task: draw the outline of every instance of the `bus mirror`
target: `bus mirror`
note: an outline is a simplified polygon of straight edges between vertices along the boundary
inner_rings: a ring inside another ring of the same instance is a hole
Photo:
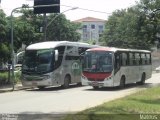
[[[59,53],[58,50],[55,50],[55,61],[59,61],[58,60]]]

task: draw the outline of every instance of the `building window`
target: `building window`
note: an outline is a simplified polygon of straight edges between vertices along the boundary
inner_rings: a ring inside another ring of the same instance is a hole
[[[88,40],[88,35],[84,33],[83,36],[83,40]]]
[[[87,29],[87,25],[83,25],[83,29]]]
[[[95,29],[95,25],[93,23],[91,26],[91,29]]]
[[[83,32],[87,32],[87,25],[83,25]]]
[[[99,34],[102,34],[103,32],[103,28],[104,30],[103,25],[99,25]]]

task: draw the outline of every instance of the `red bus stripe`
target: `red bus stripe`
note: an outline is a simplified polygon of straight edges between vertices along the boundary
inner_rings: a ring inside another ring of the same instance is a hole
[[[89,79],[87,80],[96,80],[101,81],[110,76],[112,74],[110,73],[93,73],[87,72],[83,72],[83,75],[87,78]]]

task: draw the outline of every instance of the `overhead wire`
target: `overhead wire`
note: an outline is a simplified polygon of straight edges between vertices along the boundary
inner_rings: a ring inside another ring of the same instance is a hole
[[[105,14],[111,14],[113,13],[109,13],[102,11],[100,11],[89,9],[78,7],[77,8],[79,9],[88,11],[100,13]],[[73,6],[63,5],[59,5],[61,6],[73,8]]]

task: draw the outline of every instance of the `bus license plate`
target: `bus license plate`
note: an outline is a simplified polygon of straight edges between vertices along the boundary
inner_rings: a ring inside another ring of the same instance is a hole
[[[93,87],[94,86],[98,86],[98,82],[92,82]]]

